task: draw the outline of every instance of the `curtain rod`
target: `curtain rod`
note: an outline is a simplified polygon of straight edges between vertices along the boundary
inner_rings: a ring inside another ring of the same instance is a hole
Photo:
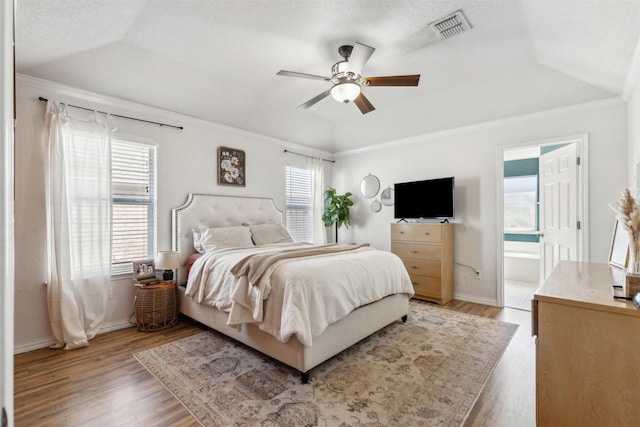
[[[95,111],[102,114],[108,114],[114,117],[117,117],[132,120],[153,124],[156,124],[160,126],[170,127],[182,130],[184,129],[183,126],[177,126],[158,122],[141,119],[121,115],[113,114],[84,107],[63,103],[59,103],[71,107],[76,108],[88,111]],[[39,101],[47,102],[49,100],[43,97],[38,97]]]
[[[316,158],[327,162],[334,163],[335,163],[335,160],[330,160],[322,158],[310,156],[308,155],[295,152],[288,150],[285,149],[284,152],[286,153],[290,153],[309,158]]]

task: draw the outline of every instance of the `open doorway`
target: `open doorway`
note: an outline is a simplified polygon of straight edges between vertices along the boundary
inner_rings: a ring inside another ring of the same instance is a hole
[[[499,232],[498,259],[498,305],[524,310],[530,310],[530,302],[537,288],[560,260],[579,261],[588,259],[588,246],[586,213],[587,199],[587,135],[501,147],[498,150],[498,202],[497,223]]]
[[[540,205],[539,174],[540,146],[527,147],[504,150],[503,205],[503,224],[504,234],[503,241],[504,305],[508,307],[527,310],[534,293],[540,282],[540,226],[539,219]]]

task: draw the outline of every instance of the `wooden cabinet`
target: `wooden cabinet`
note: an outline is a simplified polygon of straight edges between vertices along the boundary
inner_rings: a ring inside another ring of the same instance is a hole
[[[453,299],[453,223],[403,223],[401,224],[391,224],[391,251],[401,258],[409,274],[414,287],[415,297],[436,302],[440,304],[445,304]]]
[[[536,341],[536,410],[537,426],[626,426],[637,425],[640,421],[640,407],[638,400],[640,393],[640,311],[630,301],[613,299],[611,287],[613,282],[608,264],[561,262],[535,293],[532,308],[532,326]]]

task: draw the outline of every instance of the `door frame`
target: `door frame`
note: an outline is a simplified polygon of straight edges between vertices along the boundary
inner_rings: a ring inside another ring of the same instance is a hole
[[[580,164],[578,168],[577,203],[577,213],[578,219],[581,223],[581,229],[578,235],[578,261],[586,262],[590,260],[589,245],[589,220],[588,216],[589,196],[589,166],[588,149],[589,137],[588,133],[584,133],[546,139],[542,140],[526,141],[502,145],[496,148],[497,159],[496,168],[496,225],[497,253],[496,257],[497,265],[497,294],[497,303],[499,307],[504,307],[504,186],[504,154],[505,150],[538,146],[538,147],[568,143],[577,143],[577,154],[580,159]]]
[[[0,423],[6,423],[10,427],[14,425],[13,419],[14,405],[13,373],[14,323],[14,252],[13,219],[14,209],[14,127],[15,123],[14,84],[15,79],[14,62],[14,1],[0,2],[0,43],[3,47],[0,62],[0,161],[3,178],[0,182],[0,411]]]

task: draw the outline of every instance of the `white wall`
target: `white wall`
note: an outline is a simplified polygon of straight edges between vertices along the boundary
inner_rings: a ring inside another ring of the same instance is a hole
[[[294,144],[128,102],[85,92],[19,75],[17,90],[17,109],[18,125],[16,130],[15,213],[16,222],[15,349],[20,352],[49,345],[52,341],[48,320],[45,285],[46,277],[46,237],[44,195],[43,156],[41,133],[44,121],[45,103],[38,101],[39,96],[119,114],[184,126],[184,130],[180,130],[116,118],[118,129],[116,133],[152,143],[158,146],[158,250],[170,250],[170,211],[184,202],[189,192],[266,197],[272,197],[280,210],[285,209],[285,180],[284,169],[286,164],[306,164],[306,157],[283,153],[284,148],[303,153],[328,158],[332,157],[330,153],[313,151]],[[247,187],[219,186],[216,181],[216,162],[217,148],[222,145],[241,149],[246,151]],[[134,291],[130,277],[112,281],[114,298],[109,301],[106,330],[127,326],[134,309],[133,301]],[[327,169],[327,184],[331,183],[331,165]]]
[[[607,204],[616,204],[621,190],[627,183],[627,105],[620,100],[609,101],[491,123],[437,134],[427,135],[355,152],[337,153],[333,182],[339,192],[350,191],[357,195],[361,179],[369,173],[379,176],[383,188],[398,182],[450,176],[456,177],[456,219],[454,247],[455,262],[470,265],[482,271],[482,280],[476,280],[470,268],[455,265],[455,298],[489,304],[497,304],[496,215],[496,150],[498,146],[585,133],[589,133],[590,167],[589,217],[591,262],[603,262],[607,260],[614,214]],[[356,195],[352,215],[351,239],[360,242],[370,242],[372,246],[382,249],[390,249],[390,224],[393,220],[393,207],[384,207],[380,213],[370,212],[368,205],[370,201]]]
[[[629,168],[628,185],[633,188],[640,188],[640,177],[637,169],[640,162],[640,85],[636,85],[634,90],[631,94],[629,101],[628,111],[629,147]]]

